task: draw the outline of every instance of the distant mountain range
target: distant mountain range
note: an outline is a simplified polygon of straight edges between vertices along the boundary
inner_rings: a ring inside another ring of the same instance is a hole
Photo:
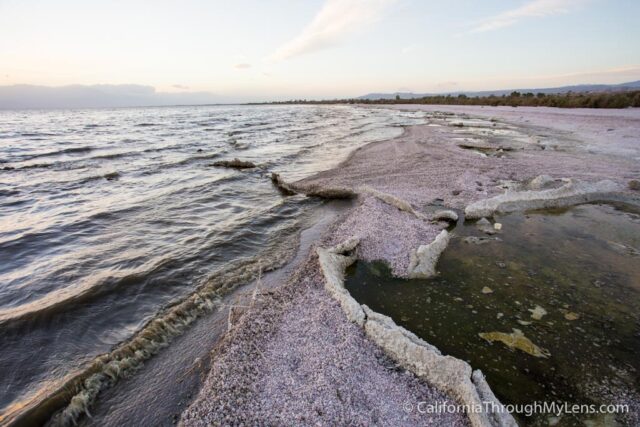
[[[174,93],[162,92],[157,92],[154,87],[134,84],[122,85],[104,85],[74,85],[55,87],[31,85],[22,85],[0,86],[0,109],[19,109],[28,108],[37,109],[60,108],[93,108],[116,107],[154,106],[179,105],[212,104],[226,101],[210,93],[204,92],[178,92]]]
[[[372,93],[356,98],[361,99],[375,100],[378,99],[392,99],[399,95],[403,99],[421,98],[428,96],[447,96],[445,95],[457,96],[461,94],[471,97],[498,96],[507,95],[515,91],[522,93],[530,93],[558,94],[570,92],[605,92],[610,91],[612,92],[634,90],[640,90],[640,80],[636,81],[618,84],[589,84],[566,86],[551,88],[523,89],[496,90],[486,91],[465,91],[438,93],[419,93],[405,92],[383,93]]]

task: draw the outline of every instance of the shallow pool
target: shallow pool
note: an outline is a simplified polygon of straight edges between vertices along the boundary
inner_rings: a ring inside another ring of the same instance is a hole
[[[386,264],[358,262],[347,271],[346,287],[357,300],[377,311],[391,316],[396,322],[438,347],[442,352],[468,361],[474,369],[479,368],[484,372],[493,390],[503,403],[523,404],[538,401],[557,401],[582,404],[619,403],[637,403],[640,389],[640,212],[628,207],[591,204],[564,210],[509,214],[495,218],[503,227],[497,234],[487,235],[478,228],[475,222],[460,222],[452,231],[455,236],[439,261],[437,278],[426,280],[393,278]],[[622,425],[629,423],[629,416],[609,416],[588,414],[564,415],[558,419],[549,413],[529,417],[519,416],[518,421],[525,425],[581,425],[594,421],[598,425],[615,424],[614,417]],[[524,336],[515,347],[508,347],[509,338]]]

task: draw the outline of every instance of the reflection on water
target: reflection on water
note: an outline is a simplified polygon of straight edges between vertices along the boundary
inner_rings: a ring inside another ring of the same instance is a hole
[[[391,277],[389,269],[382,263],[358,263],[349,269],[346,287],[357,300],[384,314],[449,354],[468,361],[473,367],[482,369],[497,396],[505,403],[527,403],[535,401],[565,401],[573,403],[637,402],[640,391],[640,214],[636,212],[607,205],[582,205],[568,210],[510,214],[495,219],[503,225],[497,240],[486,240],[479,245],[463,237],[483,235],[473,223],[460,224],[454,229],[455,237],[438,264],[439,276],[430,280],[403,280]],[[535,354],[531,347],[511,348],[505,344],[505,335],[520,336],[519,330],[530,342],[549,355]],[[587,420],[603,423],[611,418],[578,415],[574,417],[565,416],[559,425],[582,425]],[[545,425],[557,421],[547,415],[520,419],[525,425]]]
[[[267,178],[270,171],[280,172],[290,181],[333,166],[362,143],[400,135],[401,125],[422,123],[424,114],[347,107],[235,106],[189,107],[0,112],[0,418],[59,387],[62,378],[88,365],[99,354],[107,352],[130,337],[168,305],[185,298],[234,261],[247,262],[290,238],[303,214],[317,202],[300,197],[283,198]],[[213,167],[212,162],[236,157],[259,164],[258,168],[242,171]]]

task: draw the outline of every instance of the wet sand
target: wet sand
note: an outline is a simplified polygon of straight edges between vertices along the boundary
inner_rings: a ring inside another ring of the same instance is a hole
[[[552,109],[426,106],[402,106],[398,108],[448,112],[431,116],[428,125],[408,127],[400,138],[370,144],[355,151],[341,166],[295,183],[297,188],[345,188],[359,194],[354,207],[343,213],[314,245],[328,247],[358,237],[357,258],[368,261],[381,260],[388,262],[395,276],[408,277],[412,251],[431,242],[448,224],[442,221],[428,221],[436,210],[451,209],[461,213],[468,204],[504,193],[505,189],[524,184],[541,175],[590,183],[606,179],[618,184],[622,196],[637,203],[639,192],[627,189],[629,181],[640,177],[640,110],[556,110]],[[188,426],[232,423],[306,425],[310,424],[465,425],[470,421],[462,414],[421,414],[403,409],[403,402],[454,400],[398,365],[367,337],[362,328],[349,321],[337,302],[326,292],[316,253],[313,249],[299,268],[278,287],[259,292],[212,353],[211,369],[194,403],[181,415],[181,423]],[[410,204],[410,210],[398,208],[390,199]]]

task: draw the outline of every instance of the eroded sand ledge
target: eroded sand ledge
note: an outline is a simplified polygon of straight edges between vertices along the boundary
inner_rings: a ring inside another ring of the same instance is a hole
[[[498,123],[523,135],[517,147],[500,156],[481,156],[455,143],[456,131],[447,125],[410,127],[400,138],[368,145],[358,150],[340,167],[292,184],[277,176],[284,194],[298,192],[321,197],[358,197],[358,204],[338,220],[289,281],[274,290],[262,293],[253,309],[240,318],[215,351],[211,371],[199,396],[182,415],[182,425],[203,425],[233,422],[299,425],[320,424],[367,424],[408,425],[423,424],[426,416],[436,425],[514,425],[513,418],[495,413],[426,415],[403,411],[403,403],[450,401],[469,404],[480,401],[497,401],[481,373],[460,360],[440,354],[437,349],[397,325],[389,318],[358,304],[343,287],[344,269],[356,259],[387,261],[396,276],[433,275],[437,259],[450,237],[442,219],[455,220],[456,212],[465,212],[468,217],[490,216],[496,213],[545,207],[558,207],[599,200],[638,203],[638,192],[629,189],[628,182],[639,177],[640,145],[630,144],[625,132],[640,134],[640,111],[615,115],[608,111],[594,120],[594,112],[552,115],[548,110],[544,113],[554,118],[548,125],[564,130],[543,129],[552,141],[539,142],[540,125]],[[614,125],[623,129],[615,138],[593,140],[594,122],[605,128]],[[588,136],[580,133],[579,121],[587,123]],[[505,145],[488,139],[483,145]],[[512,121],[512,112],[504,116]],[[584,138],[589,144],[576,142]]]

